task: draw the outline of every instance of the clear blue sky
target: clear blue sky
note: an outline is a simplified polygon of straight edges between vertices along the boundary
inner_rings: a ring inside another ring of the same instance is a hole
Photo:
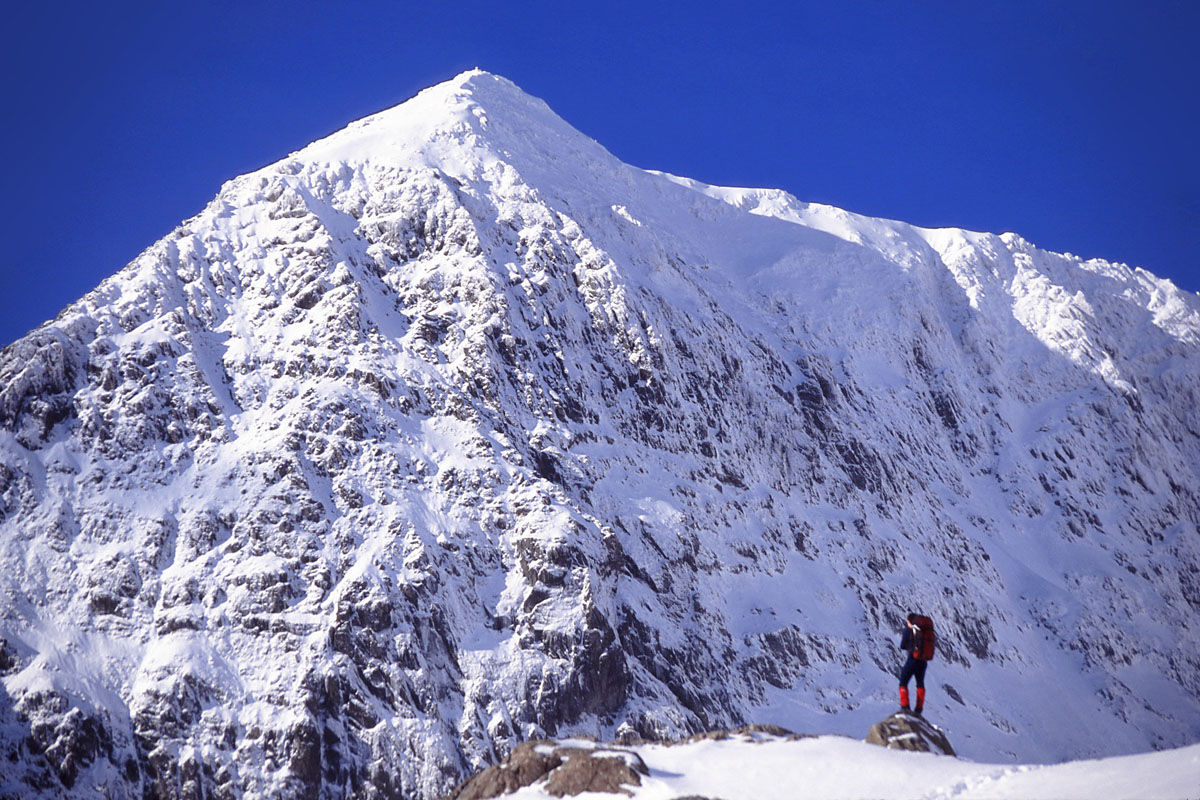
[[[1200,2],[974,2],[949,1],[717,3],[583,2],[267,2],[223,0],[209,3],[9,3],[0,42],[3,71],[3,248],[0,252],[0,344],[9,343],[79,297],[208,202],[225,180],[275,160],[356,118],[402,101],[423,87],[475,66],[507,76],[628,163],[722,184],[782,187],[802,198],[923,225],[1019,232],[1040,246],[1144,266],[1192,291],[1200,290],[1200,162],[1196,147],[1200,83]]]

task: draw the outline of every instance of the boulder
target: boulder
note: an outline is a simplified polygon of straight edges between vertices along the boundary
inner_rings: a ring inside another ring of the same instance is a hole
[[[525,786],[544,781],[545,792],[556,797],[575,796],[584,792],[633,794],[626,786],[641,786],[641,777],[650,773],[642,759],[633,751],[579,741],[560,743],[536,741],[520,744],[505,761],[477,774],[462,784],[449,796],[449,800],[485,800],[513,792]]]
[[[871,726],[865,742],[893,749],[927,752],[952,756],[956,755],[944,731],[921,716],[906,711],[899,711]]]

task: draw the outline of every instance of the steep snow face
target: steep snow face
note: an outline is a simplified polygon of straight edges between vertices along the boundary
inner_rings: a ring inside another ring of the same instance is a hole
[[[226,185],[207,208],[77,303],[0,354],[0,659],[6,787],[43,795],[433,797],[526,738],[583,734],[659,738],[750,721],[859,735],[895,702],[896,641],[903,614],[920,609],[937,620],[941,651],[929,670],[930,711],[968,757],[1049,761],[1180,745],[1200,739],[1200,397],[1200,301],[1138,269],[1041,251],[1018,237],[919,228],[801,202],[783,192],[718,188],[626,166],[501,77],[472,71]]]

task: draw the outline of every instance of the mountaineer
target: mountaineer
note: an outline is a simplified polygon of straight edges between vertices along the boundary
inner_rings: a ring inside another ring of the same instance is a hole
[[[907,659],[900,672],[900,703],[903,711],[910,711],[908,683],[911,678],[916,677],[916,701],[915,714],[922,714],[925,698],[925,687],[924,682],[927,665],[934,653],[935,637],[932,620],[926,616],[910,613],[901,639],[900,648],[907,653]]]

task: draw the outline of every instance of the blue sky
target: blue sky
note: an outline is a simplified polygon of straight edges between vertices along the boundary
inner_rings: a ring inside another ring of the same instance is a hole
[[[719,184],[781,187],[802,198],[923,225],[1019,232],[1041,247],[1138,264],[1193,291],[1200,290],[1200,159],[1196,147],[1200,100],[1200,4],[1178,2],[837,2],[810,3],[333,2],[219,2],[203,3],[11,3],[0,42],[6,123],[0,129],[5,161],[0,260],[0,344],[11,342],[89,290],[210,200],[223,181],[271,162],[356,118],[402,101],[426,86],[476,66],[507,76],[626,162]]]

